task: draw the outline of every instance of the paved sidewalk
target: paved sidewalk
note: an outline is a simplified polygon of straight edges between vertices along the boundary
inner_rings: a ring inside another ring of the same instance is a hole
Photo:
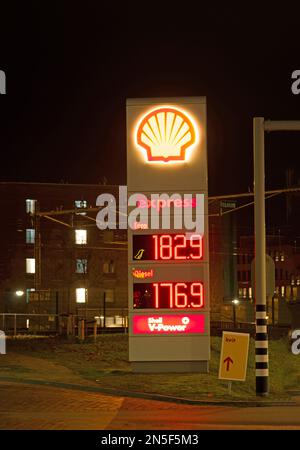
[[[105,429],[112,419],[122,404],[123,399],[120,397],[115,397],[89,392],[75,391],[64,389],[45,386],[35,386],[23,384],[4,382],[0,382],[0,429],[26,429],[30,430],[37,429],[59,429],[63,430],[74,429],[93,429],[98,430]]]
[[[19,430],[78,430],[149,429],[200,429],[203,419],[231,409],[227,407],[204,407],[188,405],[179,405],[174,403],[133,398],[125,398],[105,395],[97,393],[44,386],[0,381],[0,429]]]
[[[21,430],[115,430],[165,430],[238,429],[300,429],[300,402],[298,397],[296,406],[271,406],[267,408],[200,405],[190,405],[159,401],[108,395],[99,392],[87,391],[91,387],[81,386],[79,390],[67,389],[61,387],[11,382],[1,380],[0,385],[0,429]]]

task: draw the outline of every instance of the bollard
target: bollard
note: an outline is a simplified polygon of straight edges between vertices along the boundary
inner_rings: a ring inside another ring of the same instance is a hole
[[[4,331],[0,330],[0,354],[6,354],[6,337]]]
[[[72,334],[72,316],[70,315],[68,315],[67,320],[67,336],[73,335]]]
[[[81,329],[80,334],[80,338],[81,340],[85,340],[85,320],[82,319],[81,322],[80,331]]]
[[[94,329],[93,327],[94,333],[94,340],[96,343],[97,337],[97,321],[95,321],[94,324]]]

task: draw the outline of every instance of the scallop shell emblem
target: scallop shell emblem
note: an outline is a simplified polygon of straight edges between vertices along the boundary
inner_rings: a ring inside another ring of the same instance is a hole
[[[147,161],[161,161],[165,162],[174,161],[185,161],[186,157],[186,149],[195,143],[195,131],[194,126],[189,118],[181,111],[172,107],[165,107],[156,109],[145,116],[141,121],[138,127],[137,134],[137,144],[147,151]]]

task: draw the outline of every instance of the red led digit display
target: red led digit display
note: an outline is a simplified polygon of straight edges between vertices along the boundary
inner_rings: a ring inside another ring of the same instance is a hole
[[[145,309],[149,308],[156,309],[198,309],[203,308],[204,304],[203,282],[156,282],[154,283],[134,283],[133,288],[133,301],[135,309]]]
[[[141,260],[142,261],[148,260],[155,261],[200,261],[203,257],[203,237],[199,234],[187,235],[182,233],[180,234],[169,234],[137,235],[133,235],[133,260],[137,261]]]

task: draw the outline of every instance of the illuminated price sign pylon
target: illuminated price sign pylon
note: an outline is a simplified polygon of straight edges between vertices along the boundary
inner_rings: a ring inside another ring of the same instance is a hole
[[[135,194],[136,203],[129,206],[129,213],[138,206],[140,213],[132,222],[128,232],[129,246],[128,258],[129,270],[129,358],[135,371],[154,372],[168,371],[173,372],[196,371],[207,372],[210,355],[209,316],[209,272],[208,237],[206,115],[206,99],[201,97],[185,98],[147,99],[131,99],[127,101],[127,176],[129,197]]]

